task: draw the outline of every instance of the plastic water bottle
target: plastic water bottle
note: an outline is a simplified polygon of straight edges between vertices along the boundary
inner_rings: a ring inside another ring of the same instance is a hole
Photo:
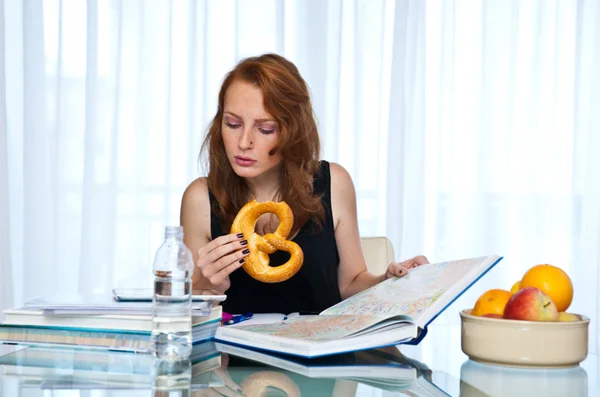
[[[190,251],[183,241],[183,228],[179,226],[166,226],[165,231],[165,240],[156,253],[153,268],[155,279],[154,283],[152,343],[154,355],[160,359],[169,360],[187,359],[191,354],[192,346],[191,312],[192,292],[191,278],[194,268],[192,256]]]

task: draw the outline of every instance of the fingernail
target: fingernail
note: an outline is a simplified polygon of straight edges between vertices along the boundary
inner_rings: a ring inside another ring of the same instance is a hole
[[[240,388],[238,388],[237,391],[240,395],[241,394],[243,393],[243,390]]]
[[[238,233],[237,236],[239,238],[243,238],[243,233]]]
[[[242,245],[246,245],[247,244],[247,240],[243,240],[239,243]]]
[[[244,254],[249,254],[250,252],[250,250],[248,249],[246,249],[241,252]]]
[[[245,259],[243,258],[239,260],[239,263],[242,264],[245,262]]]

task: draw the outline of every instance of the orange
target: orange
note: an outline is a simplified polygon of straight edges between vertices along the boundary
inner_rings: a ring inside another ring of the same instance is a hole
[[[548,264],[540,264],[531,268],[526,272],[521,281],[521,288],[532,287],[538,288],[547,294],[552,300],[556,306],[559,312],[563,312],[570,306],[573,296],[573,285],[571,280],[567,273],[558,267]]]
[[[482,294],[478,299],[473,309],[471,314],[477,316],[482,316],[486,314],[496,314],[503,316],[504,312],[504,308],[507,302],[511,297],[512,295],[509,291],[500,289],[491,289]]]
[[[520,285],[520,281],[518,281],[514,283],[510,290],[511,293],[513,294],[517,292],[521,289]]]

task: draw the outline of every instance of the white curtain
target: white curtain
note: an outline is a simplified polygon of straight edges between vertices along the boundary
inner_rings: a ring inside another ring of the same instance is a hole
[[[206,126],[216,110],[217,91],[224,75],[240,58],[269,51],[280,53],[295,62],[311,87],[323,143],[323,158],[341,163],[352,173],[357,191],[361,234],[390,236],[399,260],[421,253],[435,261],[491,253],[505,255],[504,261],[435,321],[458,323],[456,310],[471,306],[478,295],[491,287],[509,288],[529,266],[547,261],[567,269],[576,284],[573,310],[597,319],[600,254],[600,164],[596,154],[600,149],[600,77],[600,8],[595,0],[549,1],[415,0],[297,1],[40,0],[2,0],[4,47],[0,47],[0,116],[5,96],[7,118],[0,117],[0,206],[2,292],[0,307],[17,305],[34,296],[65,291],[108,291],[115,287],[150,286],[152,258],[166,224],[178,224],[180,196],[189,182],[203,173],[196,160]],[[591,351],[598,351],[597,326],[592,322]]]
[[[398,145],[389,145],[402,163],[389,184],[388,207],[394,202],[399,204],[398,217],[388,219],[389,235],[401,235],[395,242],[404,258],[423,251],[432,261],[495,253],[505,256],[503,261],[453,304],[435,323],[459,324],[458,311],[472,306],[479,295],[491,287],[509,289],[533,264],[548,263],[561,267],[571,276],[574,286],[574,300],[569,310],[590,317],[590,352],[599,352],[599,329],[595,320],[600,314],[598,291],[600,282],[600,83],[600,2],[593,0],[571,1],[440,1],[427,1],[425,21],[425,66],[412,76],[421,82],[418,74],[424,70],[424,89],[412,91],[409,82],[404,87],[404,101],[415,108],[411,118],[403,117],[397,129],[403,141]],[[425,343],[422,347],[425,361],[444,355]],[[460,334],[447,333],[448,343],[457,343]],[[394,189],[400,189],[399,195],[393,197]]]
[[[15,305],[37,295],[60,292],[106,292],[115,287],[149,286],[154,250],[160,245],[164,225],[178,223],[180,198],[188,183],[203,173],[196,160],[206,126],[215,113],[218,90],[225,74],[241,58],[269,51],[281,53],[296,63],[311,87],[323,139],[323,157],[341,162],[355,175],[361,209],[361,222],[365,234],[383,234],[386,226],[385,209],[385,155],[376,163],[354,160],[375,158],[386,148],[395,3],[388,1],[371,2],[311,1],[211,1],[31,0],[6,0],[5,8],[8,114],[10,229]]]

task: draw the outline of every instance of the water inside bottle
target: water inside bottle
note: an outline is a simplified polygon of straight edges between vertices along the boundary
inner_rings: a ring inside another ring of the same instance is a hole
[[[153,389],[156,391],[164,391],[159,394],[154,393],[154,395],[184,396],[188,396],[190,389],[192,376],[191,363],[190,359],[184,359],[175,361],[156,359],[153,366],[154,372],[154,382]]]
[[[168,360],[176,360],[189,357],[192,347],[191,320],[191,282],[185,278],[177,279],[170,277],[160,277],[155,277],[155,285],[152,339],[155,357]]]

